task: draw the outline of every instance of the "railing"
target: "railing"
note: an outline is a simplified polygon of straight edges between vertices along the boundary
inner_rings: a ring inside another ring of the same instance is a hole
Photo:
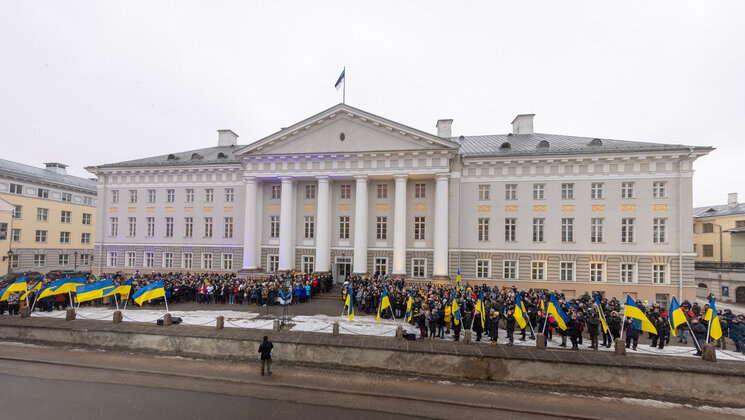
[[[695,262],[695,269],[706,270],[724,270],[741,271],[745,271],[745,262]]]

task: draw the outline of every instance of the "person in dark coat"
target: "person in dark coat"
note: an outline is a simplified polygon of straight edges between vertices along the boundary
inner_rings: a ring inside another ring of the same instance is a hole
[[[514,334],[516,321],[515,319],[513,310],[509,310],[505,316],[505,328],[507,333],[507,337],[509,341],[509,345],[513,345],[514,340],[513,336]]]
[[[466,334],[471,334],[472,320],[471,313],[467,310],[466,309],[463,313],[462,318],[462,327],[464,331],[464,338]]]
[[[691,328],[693,332],[694,338],[698,343],[696,356],[700,356],[702,354],[701,350],[703,345],[706,341],[707,331],[707,326],[701,323],[698,318],[693,318],[691,321]]]
[[[639,331],[634,324],[634,320],[632,318],[628,318],[625,322],[624,327],[626,331],[626,348],[630,348],[632,342],[633,340],[633,350],[637,349],[640,332]]]
[[[567,331],[570,339],[572,343],[572,350],[578,350],[578,344],[580,332],[581,324],[577,317],[576,313],[572,313],[571,318],[567,326]]]
[[[474,313],[473,322],[473,329],[477,336],[476,341],[481,341],[482,336],[484,329],[484,325],[482,325],[481,316],[481,315],[480,311],[476,310]]]
[[[270,376],[272,375],[271,368],[271,359],[272,355],[273,343],[269,341],[267,336],[264,336],[262,343],[258,346],[258,351],[261,355],[261,375],[264,376],[266,366],[267,375]]]
[[[658,315],[654,323],[655,327],[657,330],[658,334],[653,336],[651,347],[657,347],[657,343],[659,340],[659,349],[663,349],[665,344],[669,340],[670,328],[669,323],[667,318],[662,316],[663,315]]]
[[[452,318],[452,326],[451,326],[453,333],[454,337],[454,341],[459,341],[460,333],[462,326],[462,321],[457,323],[456,325],[456,321],[454,315]]]
[[[586,318],[587,328],[588,333],[590,337],[591,345],[587,347],[598,351],[598,336],[600,332],[600,320],[596,312],[592,311],[590,317]]]
[[[740,353],[745,354],[745,348],[743,345],[743,333],[744,329],[738,318],[733,318],[730,323],[729,330],[729,336],[735,344],[735,351],[742,352]]]
[[[607,320],[609,331],[612,337],[612,341],[620,337],[621,323],[621,319],[616,311],[612,311],[610,315]],[[609,342],[607,347],[611,347]]]
[[[492,344],[497,344],[498,340],[498,333],[499,327],[498,323],[499,319],[499,314],[493,309],[491,310],[489,330],[488,334],[491,339]]]

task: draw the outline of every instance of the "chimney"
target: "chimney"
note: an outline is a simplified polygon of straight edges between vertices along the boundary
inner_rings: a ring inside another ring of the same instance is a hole
[[[516,116],[512,122],[513,130],[513,134],[517,135],[526,134],[533,134],[533,119],[536,114],[521,114]]]
[[[237,146],[237,141],[238,135],[233,132],[234,131],[227,129],[222,130],[218,130],[218,146]]]
[[[45,163],[45,169],[46,169],[61,175],[67,175],[67,173],[66,169],[68,165],[63,164],[54,162],[48,162],[50,163]]]
[[[737,206],[738,202],[738,193],[736,192],[732,193],[729,193],[728,196],[728,207],[733,207]]]
[[[437,129],[437,136],[443,138],[452,138],[452,127],[453,119],[442,119],[437,121],[436,127]]]

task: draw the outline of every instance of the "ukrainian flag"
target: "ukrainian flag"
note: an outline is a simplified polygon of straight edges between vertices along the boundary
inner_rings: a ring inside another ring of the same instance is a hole
[[[158,281],[150,284],[138,290],[133,294],[133,298],[136,303],[141,306],[144,302],[149,300],[154,299],[161,297],[165,297],[165,292],[163,283],[162,279]]]
[[[545,315],[546,313],[546,306],[544,301],[544,297],[542,294],[539,300],[539,309],[541,314]]]
[[[0,293],[0,301],[6,301],[9,297],[11,293],[16,292],[23,291],[25,292],[27,288],[26,276],[24,273],[20,278],[3,289]]]
[[[117,294],[124,295],[128,295],[131,293],[131,289],[133,284],[133,278],[130,279],[123,283],[117,286],[110,290],[106,291],[103,295],[103,297],[112,295]]]
[[[485,328],[485,308],[483,296],[483,290],[480,290],[479,298],[476,304],[475,310],[481,311],[480,312],[480,317],[482,328]]]
[[[705,316],[703,320],[709,321],[709,335],[713,340],[717,340],[722,337],[722,333],[720,321],[715,305],[715,298],[712,297],[709,307]]]
[[[87,280],[87,276],[82,276],[78,277],[70,279],[66,277],[60,280],[63,280],[57,288],[55,289],[54,294],[58,294],[72,292],[76,292],[77,287],[85,284]]]
[[[410,295],[407,301],[407,307],[406,318],[407,322],[411,322],[411,321],[413,314],[413,286],[410,291]]]
[[[595,293],[595,304],[603,329],[604,333],[608,333],[608,327],[606,319],[600,303],[599,295]]]
[[[345,303],[347,310],[347,315],[350,320],[354,320],[353,298],[353,289],[351,284],[350,282],[346,298]]]
[[[22,295],[20,299],[23,300],[27,299],[28,295],[33,292],[36,291],[40,290],[43,283],[43,278],[39,280],[33,285],[33,286]]]
[[[391,306],[389,298],[387,294],[386,288],[384,286],[384,289],[379,305],[377,313],[377,322],[381,321],[381,315],[383,310]]]
[[[682,309],[679,305],[675,297],[673,295],[669,310],[669,316],[668,320],[673,336],[676,336],[675,330],[679,325],[687,323],[685,315]]]
[[[526,311],[522,300],[519,292],[517,291],[515,301],[515,310],[513,315],[521,329],[525,328],[527,324],[525,320],[525,315]]]
[[[455,325],[459,325],[459,324],[461,320],[461,315],[460,311],[459,306],[455,298],[453,298],[451,307],[451,311],[453,316],[454,322]]]
[[[459,292],[462,290],[461,283],[461,277],[460,270],[458,267],[456,282],[456,291]]]
[[[76,295],[74,300],[76,303],[90,301],[98,298],[102,298],[104,293],[109,289],[114,288],[113,280],[111,279],[104,280],[76,287]]]
[[[641,321],[641,330],[650,332],[657,335],[657,331],[652,323],[635,303],[631,297],[627,295],[626,305],[624,309],[624,317],[627,317]]]
[[[553,315],[555,320],[558,324],[559,328],[563,330],[567,330],[567,325],[570,320],[568,316],[561,308],[552,292],[547,307],[547,314]]]
[[[40,293],[37,297],[37,300],[44,298],[48,296],[52,296],[58,294],[56,290],[59,287],[65,282],[69,280],[67,277],[64,277],[50,283],[41,289]]]

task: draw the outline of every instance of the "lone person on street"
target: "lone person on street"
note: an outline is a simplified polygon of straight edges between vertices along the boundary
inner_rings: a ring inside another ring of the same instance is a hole
[[[258,346],[258,351],[261,355],[261,375],[264,376],[266,367],[267,376],[271,376],[271,360],[273,345],[271,341],[269,341],[267,336],[263,336],[263,342]]]

